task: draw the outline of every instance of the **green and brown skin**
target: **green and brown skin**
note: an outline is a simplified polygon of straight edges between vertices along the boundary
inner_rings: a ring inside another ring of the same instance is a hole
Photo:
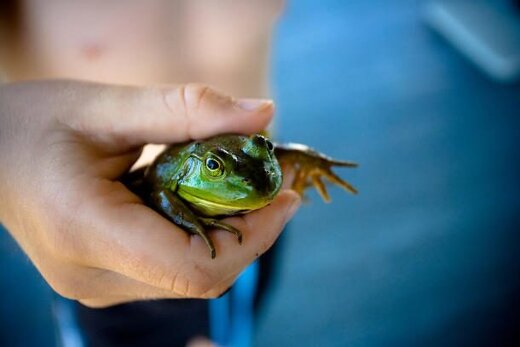
[[[280,163],[291,166],[296,173],[292,188],[302,195],[307,187],[314,185],[324,200],[328,202],[330,199],[324,184],[321,179],[322,176],[352,193],[357,194],[355,188],[332,172],[332,166],[349,167],[357,167],[355,163],[332,159],[302,144],[274,144],[264,136],[256,134],[251,136],[237,135],[221,135],[202,141],[173,145],[164,150],[149,167],[133,174],[129,186],[135,191],[152,207],[175,224],[189,233],[198,235],[207,243],[212,259],[216,256],[215,248],[207,230],[217,228],[235,234],[240,244],[242,240],[242,233],[234,227],[221,221],[221,217],[247,213],[261,208],[269,204],[280,190],[283,178]]]

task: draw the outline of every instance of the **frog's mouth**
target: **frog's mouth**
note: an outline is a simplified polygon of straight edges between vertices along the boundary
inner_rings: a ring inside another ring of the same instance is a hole
[[[245,203],[242,201],[235,201],[237,204],[232,204],[224,202],[213,201],[184,192],[179,191],[179,195],[185,200],[188,201],[193,208],[207,216],[227,216],[246,213],[263,207],[269,204],[271,200],[266,199],[257,201],[253,205],[251,202]]]

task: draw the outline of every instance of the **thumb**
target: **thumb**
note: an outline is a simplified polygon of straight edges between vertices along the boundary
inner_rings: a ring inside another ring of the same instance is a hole
[[[252,133],[264,130],[273,116],[274,106],[272,100],[256,99],[242,99],[236,100],[205,85],[191,84],[172,87],[145,87],[113,86],[85,83],[84,88],[88,90],[83,94],[82,106],[72,119],[63,120],[73,128],[109,144],[133,146],[149,143],[170,143],[203,138],[222,133]]]

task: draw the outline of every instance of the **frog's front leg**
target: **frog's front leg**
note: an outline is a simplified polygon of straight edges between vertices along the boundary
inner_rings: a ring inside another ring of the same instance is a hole
[[[295,176],[292,188],[303,196],[305,189],[313,184],[325,202],[330,202],[330,197],[321,178],[322,176],[326,178],[331,182],[356,195],[358,191],[349,183],[338,176],[332,171],[332,167],[347,167],[352,168],[357,167],[356,163],[348,161],[337,160],[320,153],[305,145],[289,143],[290,144],[275,144],[275,154],[277,158],[282,165],[287,164],[295,169]]]
[[[190,233],[198,235],[203,239],[210,251],[211,258],[216,258],[216,251],[214,245],[205,228],[206,227],[223,229],[236,235],[240,244],[242,240],[242,235],[239,230],[219,220],[211,218],[199,216],[193,211],[181,200],[170,191],[163,189],[153,191],[151,195],[151,203],[166,217],[175,224]]]

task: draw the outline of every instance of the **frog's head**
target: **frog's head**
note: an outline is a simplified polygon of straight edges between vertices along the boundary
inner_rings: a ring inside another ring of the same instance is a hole
[[[268,139],[261,135],[244,136],[238,135],[222,135],[210,139],[206,141],[194,144],[190,155],[186,162],[185,174],[178,182],[177,189],[179,195],[193,207],[208,216],[238,214],[261,208],[270,203],[281,188],[282,180],[282,173],[278,162],[274,154],[274,146]]]

